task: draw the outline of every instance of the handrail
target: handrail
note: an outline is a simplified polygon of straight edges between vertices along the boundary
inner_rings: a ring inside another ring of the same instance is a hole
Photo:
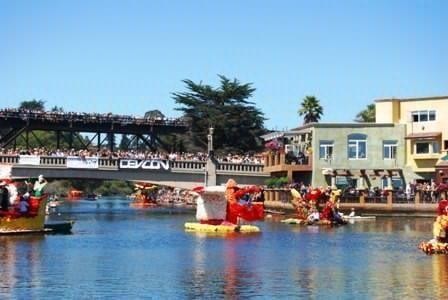
[[[236,163],[226,163],[217,163],[217,171],[227,173],[252,173],[259,174],[263,173],[264,168],[264,164]],[[174,160],[169,162],[170,168],[177,171],[181,170],[190,171],[200,171],[205,170],[207,162],[205,161],[179,160],[178,161]],[[67,166],[67,157],[63,156],[35,156],[39,158],[38,163],[30,164],[34,167],[52,167],[63,168]],[[119,170],[120,163],[120,159],[114,158],[106,158],[98,157],[98,169],[110,169]],[[27,165],[25,164],[20,164],[20,155],[0,155],[0,164]]]
[[[264,165],[262,164],[258,164],[238,163],[219,163],[217,169],[218,171],[235,172],[256,173],[262,173],[264,169]]]

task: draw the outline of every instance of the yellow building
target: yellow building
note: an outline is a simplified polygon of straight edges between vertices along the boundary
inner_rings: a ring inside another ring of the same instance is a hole
[[[429,181],[433,179],[439,182],[443,181],[448,182],[448,157],[447,153],[448,147],[448,96],[442,96],[438,97],[411,98],[401,99],[380,99],[375,101],[376,109],[376,123],[389,123],[402,124],[406,125],[406,165],[416,174],[418,178]]]

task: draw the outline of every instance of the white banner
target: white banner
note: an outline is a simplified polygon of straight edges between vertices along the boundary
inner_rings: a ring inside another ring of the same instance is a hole
[[[97,157],[86,157],[68,156],[66,160],[67,168],[73,168],[92,169],[97,169],[99,166]]]
[[[144,169],[161,170],[159,169],[169,170],[169,161],[167,160],[153,159],[155,160],[147,160],[125,159],[121,159],[120,162],[120,168],[123,169]]]
[[[40,165],[40,156],[34,155],[19,155],[19,159],[18,164],[23,165]]]

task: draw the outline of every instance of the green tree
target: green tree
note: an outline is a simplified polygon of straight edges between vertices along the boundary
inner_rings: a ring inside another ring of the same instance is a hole
[[[236,79],[231,80],[224,76],[218,74],[220,81],[220,86],[216,88],[201,82],[197,83],[187,79],[182,81],[186,86],[187,92],[173,93],[173,97],[175,101],[179,106],[177,110],[182,111],[186,120],[190,122],[190,130],[185,141],[185,145],[188,150],[205,150],[207,147],[207,136],[209,127],[214,127],[214,145],[217,150],[225,152],[231,151],[242,152],[259,149],[261,145],[259,138],[265,131],[264,126],[264,114],[254,104],[248,100],[253,94],[255,90],[250,82],[243,84]]]
[[[376,116],[375,104],[368,104],[366,108],[358,113],[354,121],[357,122],[363,123],[366,122],[375,122],[376,119],[375,114]]]
[[[63,108],[61,107],[55,106],[51,108],[51,112],[64,112]]]
[[[158,110],[152,110],[147,112],[146,112],[144,116],[145,119],[150,119],[161,118],[165,118],[165,115]]]
[[[39,100],[34,99],[32,100],[26,101],[22,101],[19,106],[19,109],[32,110],[40,111],[44,111],[45,109],[45,101],[41,100],[43,99]]]
[[[319,122],[323,114],[323,108],[320,104],[320,101],[314,96],[306,96],[303,100],[301,104],[301,106],[298,112],[300,116],[303,116],[304,120],[304,124],[312,123],[315,122]]]

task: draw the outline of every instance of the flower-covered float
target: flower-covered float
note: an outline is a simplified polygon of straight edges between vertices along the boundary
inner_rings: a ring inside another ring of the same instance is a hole
[[[347,223],[338,212],[338,199],[341,193],[340,189],[331,191],[329,198],[323,194],[321,190],[315,189],[303,197],[301,195],[296,189],[292,189],[291,192],[293,198],[292,203],[296,210],[297,218],[291,218],[280,221],[287,224],[310,225],[343,225]],[[319,210],[319,202],[326,198],[328,198],[322,210]]]
[[[4,178],[1,174],[0,181],[0,234],[48,233],[70,233],[73,223],[72,221],[55,223],[49,224],[45,224],[45,213],[46,203],[48,196],[44,191],[47,182],[41,174],[35,183],[33,188],[25,181],[25,185],[24,189],[30,189],[25,193],[19,193],[17,187],[24,184],[23,182],[16,182],[11,179],[10,172]],[[0,169],[5,167],[0,165]]]
[[[156,198],[156,194],[158,187],[159,186],[148,183],[135,183],[135,189],[134,187],[135,192],[133,196],[134,200],[130,203],[130,206],[135,208],[139,208],[156,207],[157,205]]]
[[[233,179],[230,179],[225,186],[216,186],[195,188],[193,192],[197,193],[197,205],[196,218],[198,222],[193,222],[185,223],[185,231],[221,233],[234,232],[248,233],[261,232],[257,226],[251,225],[241,224],[241,221],[250,221],[262,220],[264,217],[264,212],[263,203],[253,202],[253,197],[260,192],[259,188],[255,186],[240,188]]]
[[[439,203],[437,209],[437,216],[435,221],[433,224],[433,239],[428,241],[424,241],[419,244],[419,248],[424,252],[429,255],[436,254],[448,254],[448,235],[447,237],[448,229],[448,199],[442,199]],[[448,191],[448,185],[438,187],[440,191],[444,192]]]

